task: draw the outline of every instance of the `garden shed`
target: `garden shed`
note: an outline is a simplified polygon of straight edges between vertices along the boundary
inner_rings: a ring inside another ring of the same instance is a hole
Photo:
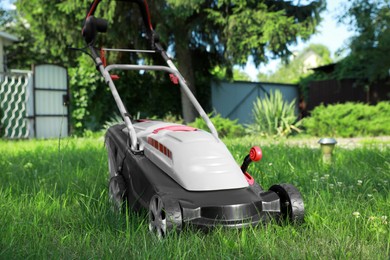
[[[298,110],[299,90],[297,85],[292,84],[272,83],[256,82],[236,81],[232,82],[222,81],[223,82],[213,83],[211,88],[212,100],[212,108],[223,117],[228,118],[233,120],[237,119],[240,124],[249,124],[253,122],[252,113],[253,105],[257,97],[264,98],[272,92],[279,90],[282,94],[285,101],[290,102],[295,99],[297,104],[296,109],[296,113],[298,116]]]

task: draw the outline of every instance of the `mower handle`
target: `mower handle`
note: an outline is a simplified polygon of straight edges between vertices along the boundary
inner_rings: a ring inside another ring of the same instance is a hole
[[[89,8],[87,13],[82,31],[82,34],[86,40],[87,44],[91,45],[96,37],[96,32],[106,32],[108,27],[106,19],[96,18],[93,16],[101,0],[94,0],[91,4]],[[155,48],[155,44],[158,38],[154,31],[151,21],[149,9],[148,5],[146,0],[121,0],[123,1],[136,3],[139,6],[143,21],[146,28],[148,37],[149,37],[151,42],[152,48]]]
[[[138,152],[137,137],[135,130],[129,118],[125,107],[118,93],[108,70],[113,68],[134,69],[164,70],[174,75],[179,79],[179,83],[187,96],[207,125],[215,139],[219,142],[218,134],[213,124],[189,88],[185,80],[172,61],[168,56],[158,41],[158,37],[154,31],[151,22],[148,5],[146,0],[125,0],[130,2],[134,2],[138,4],[151,42],[152,48],[159,52],[167,63],[168,67],[154,67],[149,66],[145,67],[132,65],[127,65],[105,66],[93,45],[97,32],[105,32],[107,29],[107,20],[96,18],[93,16],[97,7],[101,0],[94,0],[90,6],[86,16],[82,32],[82,34],[86,41],[91,52],[91,57],[93,58],[97,68],[101,73],[105,79],[106,83],[108,84],[129,132],[131,143],[131,150],[134,152]]]

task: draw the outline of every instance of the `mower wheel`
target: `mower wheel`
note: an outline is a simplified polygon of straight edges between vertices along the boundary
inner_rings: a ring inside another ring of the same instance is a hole
[[[281,184],[279,185],[273,185],[269,190],[277,193],[280,199],[281,213],[281,220],[286,221],[297,224],[304,222],[304,205],[302,197],[300,193],[296,187],[290,184]]]
[[[126,194],[126,185],[124,179],[121,175],[119,175],[111,177],[109,184],[109,198],[113,212],[120,212],[124,211],[125,208],[127,195]]]
[[[160,239],[165,238],[169,233],[174,231],[179,232],[181,231],[182,223],[182,215],[180,206],[178,202],[174,200],[167,198],[162,197],[158,195],[154,195],[151,199],[149,205],[149,213],[148,211],[149,219],[149,230],[154,234]]]

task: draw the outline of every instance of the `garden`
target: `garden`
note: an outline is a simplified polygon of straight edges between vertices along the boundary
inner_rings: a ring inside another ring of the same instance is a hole
[[[390,201],[390,141],[376,141],[369,136],[375,136],[369,133],[352,148],[337,144],[330,164],[323,163],[319,145],[295,145],[293,141],[315,140],[314,133],[309,138],[308,131],[288,138],[262,135],[229,136],[223,139],[237,162],[241,163],[252,144],[262,146],[263,160],[249,167],[249,172],[266,190],[274,183],[292,183],[301,191],[305,205],[305,222],[300,225],[271,223],[242,229],[226,229],[219,227],[209,233],[188,228],[179,234],[172,234],[160,241],[148,231],[148,221],[146,212],[117,214],[111,211],[107,193],[108,179],[107,158],[102,131],[82,137],[72,137],[56,140],[0,141],[0,222],[2,233],[0,241],[0,259],[43,258],[81,259],[88,258],[133,258],[200,259],[204,258],[291,259],[315,258],[324,259],[347,258],[372,259],[387,259],[390,253],[390,227],[389,223]],[[337,138],[342,141],[340,133]]]
[[[271,92],[253,104],[253,123],[244,125],[212,112],[209,117],[239,166],[253,145],[262,147],[262,161],[250,165],[248,171],[265,190],[275,184],[291,183],[298,188],[303,197],[305,212],[303,224],[272,221],[240,229],[217,227],[206,232],[187,227],[179,234],[172,231],[162,240],[149,232],[147,212],[114,212],[108,198],[108,164],[104,133],[108,127],[121,121],[115,114],[117,110],[105,82],[86,53],[86,43],[80,33],[85,31],[87,21],[99,1],[83,0],[73,1],[11,0],[13,10],[3,10],[0,4],[0,30],[16,35],[19,41],[7,47],[7,68],[28,71],[35,64],[60,64],[68,69],[71,136],[44,140],[7,140],[3,127],[4,121],[0,122],[0,259],[250,259],[390,259],[390,103],[387,94],[370,99],[370,93],[378,82],[385,82],[384,88],[388,88],[388,59],[383,59],[388,52],[389,7],[386,1],[348,1],[349,5],[340,5],[340,19],[349,24],[356,33],[348,45],[347,55],[335,65],[335,71],[328,75],[302,75],[292,61],[294,81],[299,79],[302,94],[307,95],[306,83],[311,80],[333,79],[338,80],[354,78],[356,85],[365,87],[366,103],[352,103],[320,105],[311,110],[309,117],[298,120],[296,102],[285,102],[280,92]],[[316,33],[327,1],[176,1],[154,1],[150,9],[158,36],[154,34],[149,16],[149,27],[142,28],[142,18],[124,1],[103,1],[95,16],[108,20],[110,33],[87,43],[91,49],[99,45],[117,48],[150,49],[149,41],[137,39],[145,36],[152,42],[161,40],[180,69],[205,110],[212,111],[210,83],[215,80],[237,80],[237,66],[245,66],[251,59],[257,67],[277,57],[287,64],[291,56],[291,45]],[[134,121],[141,118],[158,119],[177,123],[188,122],[195,128],[207,130],[205,123],[197,117],[178,88],[172,87],[171,78],[157,73],[120,72],[116,86],[128,108],[126,116],[131,115]],[[162,58],[132,53],[124,55],[114,52],[105,56],[110,64],[160,64]],[[338,141],[331,158],[324,161],[318,140],[323,137],[333,137]],[[272,76],[280,82],[291,81],[284,69]],[[323,57],[331,58],[322,47]],[[66,95],[61,101],[68,103]]]

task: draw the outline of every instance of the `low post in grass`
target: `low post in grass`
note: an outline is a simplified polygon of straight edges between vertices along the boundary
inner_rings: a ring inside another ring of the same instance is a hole
[[[320,144],[322,155],[322,159],[324,163],[329,164],[332,162],[332,155],[334,148],[337,143],[337,141],[333,138],[322,138],[317,142]]]

